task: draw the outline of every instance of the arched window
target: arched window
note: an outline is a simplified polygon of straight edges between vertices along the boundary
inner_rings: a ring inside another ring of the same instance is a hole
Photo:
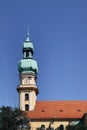
[[[26,51],[26,58],[29,58],[29,51]]]
[[[29,94],[26,93],[25,96],[25,100],[29,100]]]
[[[45,126],[46,125],[42,124],[40,130],[45,130]]]
[[[29,105],[27,103],[25,106],[25,111],[28,111],[29,109]]]
[[[61,124],[60,126],[60,130],[64,130],[64,125]]]

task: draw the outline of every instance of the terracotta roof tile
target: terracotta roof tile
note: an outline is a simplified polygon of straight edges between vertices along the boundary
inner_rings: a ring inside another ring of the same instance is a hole
[[[31,118],[32,119],[81,119],[83,116],[87,111],[87,101],[83,101],[77,100],[79,101],[37,101],[36,106],[34,110],[35,111],[27,111],[25,112],[27,117]]]

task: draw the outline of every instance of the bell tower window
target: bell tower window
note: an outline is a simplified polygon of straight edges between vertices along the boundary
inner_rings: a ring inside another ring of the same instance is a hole
[[[25,100],[29,100],[29,96],[26,92],[25,96]]]
[[[29,51],[26,51],[26,58],[29,58]]]
[[[29,109],[29,105],[27,103],[25,106],[25,111],[28,111]]]

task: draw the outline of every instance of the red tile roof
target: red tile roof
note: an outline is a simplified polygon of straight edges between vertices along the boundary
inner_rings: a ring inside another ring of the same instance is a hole
[[[27,117],[31,118],[32,119],[39,119],[37,120],[42,119],[56,119],[54,120],[59,119],[67,119],[65,120],[72,119],[81,119],[83,116],[87,111],[87,101],[83,101],[77,100],[79,101],[75,100],[77,101],[73,100],[75,101],[37,101],[36,106],[34,110],[35,111],[27,111],[25,112]]]

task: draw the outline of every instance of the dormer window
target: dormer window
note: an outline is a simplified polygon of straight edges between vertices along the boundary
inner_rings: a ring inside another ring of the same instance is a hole
[[[63,112],[62,108],[60,111],[61,112]]]

